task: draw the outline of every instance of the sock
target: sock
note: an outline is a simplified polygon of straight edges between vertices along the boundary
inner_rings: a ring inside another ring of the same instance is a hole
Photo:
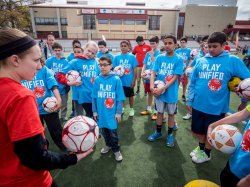
[[[151,106],[147,106],[147,110],[149,111],[153,111],[152,110]]]
[[[156,129],[157,133],[161,133],[162,125],[156,125]]]
[[[173,132],[173,128],[168,127],[168,135],[172,134]]]
[[[137,86],[137,91],[141,90],[140,89],[140,86]]]
[[[204,152],[205,150],[205,152],[208,157],[209,158],[210,158],[210,154],[211,150],[206,148],[205,148]]]
[[[199,143],[200,150],[204,150],[205,148],[205,143]]]

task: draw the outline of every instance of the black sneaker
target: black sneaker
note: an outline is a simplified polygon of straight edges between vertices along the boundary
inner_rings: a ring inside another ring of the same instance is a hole
[[[138,95],[140,91],[138,89],[135,94]]]
[[[145,91],[144,96],[147,96],[147,92],[146,93]]]
[[[185,95],[182,95],[182,101],[185,102],[186,102],[186,98]]]

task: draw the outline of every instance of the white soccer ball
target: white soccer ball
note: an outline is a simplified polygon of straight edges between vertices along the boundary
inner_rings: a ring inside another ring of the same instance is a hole
[[[239,83],[238,88],[237,86],[236,93],[242,98],[244,98],[248,100],[249,102],[250,100],[250,78],[246,78],[248,79],[245,79]]]
[[[67,80],[70,82],[80,82],[81,80],[81,76],[79,72],[74,70],[70,70],[72,71],[69,71],[66,75]]]
[[[121,66],[116,66],[114,69],[115,74],[119,76],[120,77],[122,77],[124,74],[125,73],[125,69]]]
[[[99,136],[99,129],[97,123],[92,119],[88,117],[84,116],[77,116],[67,121],[63,128],[62,139],[63,144],[64,144],[67,149],[73,152],[84,152],[92,148],[93,148],[97,141]]]
[[[54,97],[49,97],[45,98],[42,104],[43,109],[47,112],[51,113],[56,111],[57,103],[57,99]]]
[[[231,154],[235,151],[237,147],[240,143],[242,139],[242,135],[238,129],[234,126],[224,124],[226,125],[220,125],[213,129],[212,133],[211,134],[211,141],[214,148],[222,152],[227,154]]]
[[[165,83],[164,82],[160,80],[156,80],[154,83],[154,88],[161,88],[165,86]],[[166,91],[164,91],[160,94],[162,94]]]
[[[151,75],[151,71],[152,70],[148,69],[144,71],[141,76],[142,78],[147,80],[150,79]]]
[[[192,67],[188,67],[185,71],[185,73],[188,77],[189,76],[192,74],[193,68]]]

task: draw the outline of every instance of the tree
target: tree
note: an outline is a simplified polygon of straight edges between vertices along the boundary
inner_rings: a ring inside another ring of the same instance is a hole
[[[0,3],[0,8],[1,12],[0,17],[0,27],[8,27],[15,28],[26,31],[30,32],[32,29],[31,24],[31,20],[29,12],[29,8],[28,5],[30,1],[28,0],[1,0]]]

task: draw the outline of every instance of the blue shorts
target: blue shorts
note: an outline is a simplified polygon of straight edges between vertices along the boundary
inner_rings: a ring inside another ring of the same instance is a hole
[[[192,116],[191,129],[193,133],[199,136],[206,135],[207,133],[208,127],[210,124],[215,122],[225,117],[225,113],[221,113],[220,115],[213,115],[205,113],[204,113],[193,108],[192,111]]]

